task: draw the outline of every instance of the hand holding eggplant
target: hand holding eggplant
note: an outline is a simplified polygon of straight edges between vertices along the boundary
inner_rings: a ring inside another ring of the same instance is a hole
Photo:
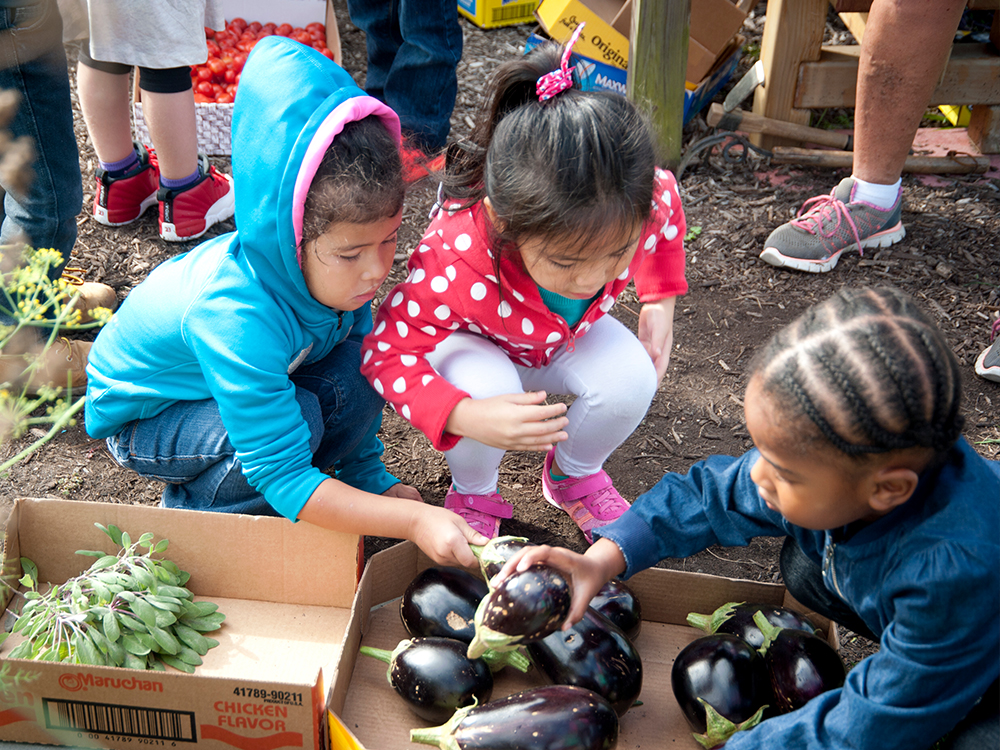
[[[545,545],[531,546],[517,552],[512,556],[489,584],[494,588],[511,575],[525,571],[533,565],[541,563],[558,569],[570,577],[572,585],[572,599],[563,629],[567,629],[582,619],[592,599],[609,580],[625,571],[626,565],[622,552],[615,543],[605,539],[599,539],[582,555],[564,548]]]

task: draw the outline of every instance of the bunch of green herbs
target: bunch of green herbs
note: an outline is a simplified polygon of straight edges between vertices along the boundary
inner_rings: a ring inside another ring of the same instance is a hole
[[[184,586],[191,576],[171,561],[153,557],[167,550],[168,539],[155,542],[153,533],[145,533],[133,542],[129,534],[112,525],[94,524],[122,549],[116,556],[99,551],[79,550],[77,554],[97,558],[87,571],[42,593],[38,591],[37,568],[29,559],[21,557],[25,603],[12,630],[26,637],[7,656],[15,658],[140,669],[163,670],[167,665],[191,674],[207,652],[219,642],[202,634],[219,629],[225,617],[214,603],[194,600],[192,592]]]

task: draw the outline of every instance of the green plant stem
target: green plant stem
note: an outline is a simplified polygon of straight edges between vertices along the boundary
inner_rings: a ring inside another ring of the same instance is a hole
[[[86,399],[85,395],[78,399],[54,422],[46,435],[25,448],[20,452],[0,465],[0,473],[4,472],[37,450],[50,441],[67,425],[84,406]]]

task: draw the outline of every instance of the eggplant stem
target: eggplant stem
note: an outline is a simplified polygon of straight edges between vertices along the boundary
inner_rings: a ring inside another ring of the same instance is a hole
[[[703,631],[708,634],[713,634],[717,632],[720,626],[733,616],[733,609],[737,606],[744,604],[746,602],[731,602],[722,605],[709,615],[694,613],[688,613],[686,620],[690,626]]]
[[[783,628],[774,625],[770,622],[762,611],[758,610],[754,614],[752,619],[760,630],[764,637],[762,645],[757,649],[761,655],[765,655],[768,649]]]
[[[532,666],[530,659],[519,650],[505,651],[501,652],[493,649],[487,649],[481,657],[487,664],[492,672],[497,672],[507,666],[509,666],[523,673],[527,673],[531,670]]]
[[[369,647],[367,646],[361,646],[359,650],[361,654],[375,658],[386,663],[391,663],[392,656],[393,652],[388,650]]]

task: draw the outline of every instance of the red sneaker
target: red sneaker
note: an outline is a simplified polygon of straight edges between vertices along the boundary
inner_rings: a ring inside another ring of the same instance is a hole
[[[212,226],[233,216],[235,208],[233,179],[210,165],[206,156],[202,154],[199,158],[202,177],[191,186],[179,191],[163,188],[158,191],[159,209],[159,232],[162,240],[178,242],[199,238]]]
[[[159,184],[159,171],[154,149],[146,149],[142,144],[134,143],[139,159],[139,164],[121,177],[110,177],[107,171],[99,167],[95,172],[96,188],[93,209],[93,218],[104,226],[120,226],[129,224],[137,220],[148,208],[156,203]]]
[[[403,169],[403,179],[406,184],[411,184],[445,168],[445,157],[443,153],[433,157],[426,154],[419,148],[411,146],[404,141],[400,148],[400,153]]]

